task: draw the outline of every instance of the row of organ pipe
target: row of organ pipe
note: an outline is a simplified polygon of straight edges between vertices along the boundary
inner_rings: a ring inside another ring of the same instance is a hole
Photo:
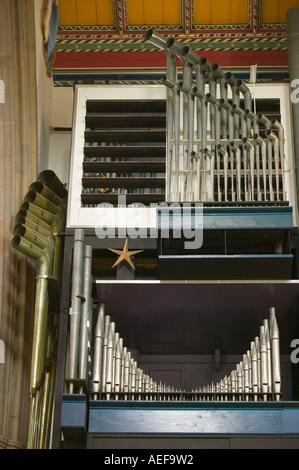
[[[93,326],[92,303],[92,247],[84,244],[84,230],[76,228],[74,240],[72,286],[72,306],[70,312],[70,327],[68,371],[66,382],[70,394],[87,392],[94,400],[133,400],[218,401],[279,401],[281,392],[280,355],[280,345],[279,332],[274,306],[269,309],[269,318],[264,320],[260,328],[259,335],[250,343],[250,347],[231,374],[215,384],[207,385],[189,392],[155,380],[142,370],[125,344],[110,316],[105,313],[105,303],[98,304],[96,324]]]
[[[93,399],[116,400],[191,401],[279,401],[281,394],[280,356],[279,339],[279,331],[274,307],[270,308],[269,320],[265,319],[260,329],[260,335],[255,337],[246,353],[229,376],[225,376],[220,382],[194,389],[190,392],[156,381],[142,370],[127,348],[123,345],[123,339],[115,329],[115,323],[111,321],[110,315],[105,315],[105,304],[99,304],[98,315],[94,335],[94,349],[92,365],[92,390],[91,394]]]
[[[243,356],[241,361],[236,364],[236,368],[229,374],[215,384],[213,383],[194,390],[195,394],[199,394],[199,399],[210,400],[215,396],[216,400],[225,401],[231,400],[234,401],[257,401],[261,399],[264,401],[272,400],[279,401],[281,394],[280,350],[279,341],[279,330],[276,317],[275,308],[271,307],[269,310],[269,319],[264,319],[263,323],[260,327],[259,333],[250,344],[249,348]]]
[[[251,92],[244,82],[236,79],[231,72],[224,73],[217,64],[212,64],[205,58],[200,58],[189,46],[185,46],[172,38],[166,39],[151,29],[146,34],[145,40],[166,52],[166,76],[162,78],[162,82],[167,88],[167,120],[166,201],[286,201],[284,158],[284,128],[276,118],[269,119],[261,113],[255,113]],[[176,63],[178,57],[183,64],[183,80],[178,82]],[[194,72],[196,76],[196,83],[192,82]],[[208,93],[206,93],[206,83],[208,83]]]

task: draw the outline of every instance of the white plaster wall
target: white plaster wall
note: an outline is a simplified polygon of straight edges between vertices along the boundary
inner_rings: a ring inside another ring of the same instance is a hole
[[[54,171],[63,183],[68,183],[69,179],[69,173],[71,150],[71,142],[72,136],[71,132],[52,132],[50,136],[49,168]],[[74,93],[72,87],[54,87],[52,97],[51,128],[72,128],[73,112],[73,97]]]

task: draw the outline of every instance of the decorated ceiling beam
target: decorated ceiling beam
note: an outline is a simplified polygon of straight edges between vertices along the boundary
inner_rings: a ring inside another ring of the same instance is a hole
[[[207,56],[210,61],[218,63],[222,66],[239,66],[248,67],[254,64],[267,67],[287,67],[286,11],[297,2],[299,7],[299,0],[206,0],[60,0],[60,23],[56,45],[56,60],[53,74],[57,76],[63,70],[95,68],[107,69],[112,68],[138,68],[145,67],[155,69],[165,67],[165,59],[158,49],[144,41],[146,31],[152,26],[163,35],[174,37],[178,41],[189,45],[197,54]]]

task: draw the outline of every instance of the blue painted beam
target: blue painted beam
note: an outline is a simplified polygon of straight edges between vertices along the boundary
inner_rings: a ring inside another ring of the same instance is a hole
[[[182,403],[170,404],[155,402],[128,402],[115,404],[111,402],[91,402],[90,407],[88,432],[95,434],[135,433],[144,435],[165,433],[175,435],[179,434],[210,435],[250,435],[254,434],[265,435],[294,435],[299,434],[299,412],[298,403],[287,406],[282,403],[252,403],[224,403],[205,402],[197,403]]]
[[[187,229],[203,228],[205,230],[251,230],[262,229],[266,230],[277,229],[292,230],[294,226],[293,221],[293,211],[291,206],[259,207],[202,207],[199,205],[196,207],[188,207],[188,206],[160,208],[157,212],[157,225],[159,230],[166,230],[168,229],[179,230],[183,227]]]

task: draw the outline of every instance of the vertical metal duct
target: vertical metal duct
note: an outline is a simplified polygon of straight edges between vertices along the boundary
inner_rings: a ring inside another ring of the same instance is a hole
[[[178,94],[174,92],[169,88],[167,90],[167,101],[168,105],[167,110],[167,176],[166,181],[167,185],[166,190],[166,200],[170,200],[171,189],[170,185],[171,179],[172,164],[173,152],[173,147],[171,143],[171,139],[173,138],[173,126],[174,120],[175,104],[176,98]],[[156,32],[152,29],[146,32],[145,41],[148,42],[165,51],[166,55],[166,65],[167,79],[171,80],[172,82],[176,82],[177,75],[176,62],[176,56],[167,46],[167,40],[162,36]]]
[[[287,27],[288,49],[289,75],[290,82],[292,83],[292,81],[299,78],[299,8],[292,8],[287,11]],[[293,126],[294,130],[293,134],[294,138],[295,156],[295,171],[297,190],[297,203],[299,199],[299,129],[299,103],[292,102],[293,120]]]
[[[70,376],[73,380],[78,377],[79,340],[81,316],[82,293],[83,271],[84,241],[85,230],[81,229],[76,229],[74,233],[74,241],[72,287],[72,292],[71,299],[72,303],[70,321]],[[70,384],[69,393],[73,393],[74,389],[74,385],[72,381]]]

